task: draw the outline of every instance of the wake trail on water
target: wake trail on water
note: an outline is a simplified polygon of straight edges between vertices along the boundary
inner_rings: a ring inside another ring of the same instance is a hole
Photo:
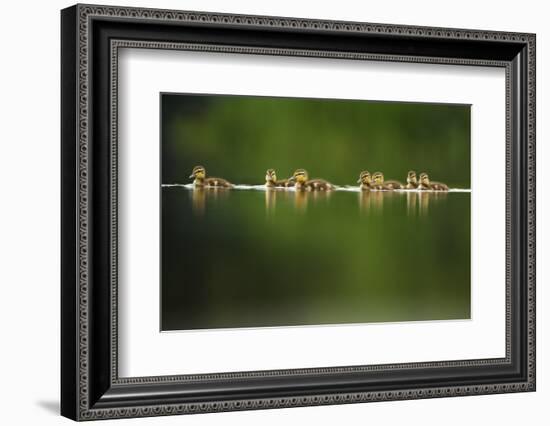
[[[472,189],[456,188],[451,188],[447,191],[436,191],[430,190],[408,189],[384,190],[370,190],[371,192],[414,193],[444,193],[448,192],[463,193],[471,193]],[[248,185],[240,184],[233,186],[232,190],[246,190],[267,191],[267,190],[295,192],[296,188],[277,188],[267,187],[264,185]],[[352,192],[363,192],[359,186],[336,186],[333,191]],[[176,188],[195,189],[195,188],[193,183],[185,184],[172,183],[174,184],[162,184],[162,188]],[[204,189],[212,190],[213,189],[225,190],[228,188],[222,188],[208,187]]]

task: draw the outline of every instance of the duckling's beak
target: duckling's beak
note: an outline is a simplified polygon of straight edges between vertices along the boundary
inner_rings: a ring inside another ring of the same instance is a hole
[[[361,183],[362,181],[362,180],[360,177],[357,181],[357,183]]]
[[[195,176],[195,174],[193,173],[188,177],[190,178],[194,178]]]

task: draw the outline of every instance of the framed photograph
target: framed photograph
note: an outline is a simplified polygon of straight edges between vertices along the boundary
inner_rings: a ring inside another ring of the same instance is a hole
[[[75,420],[84,420],[486,394],[535,390],[535,35],[502,32],[84,5],[77,5],[61,11],[62,85],[62,415]]]

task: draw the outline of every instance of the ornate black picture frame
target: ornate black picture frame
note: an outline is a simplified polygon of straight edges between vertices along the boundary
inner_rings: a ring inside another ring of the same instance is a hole
[[[362,402],[528,391],[535,391],[535,34],[531,34],[345,22],[83,5],[76,5],[61,12],[62,86],[62,306],[61,413],[74,420],[84,420]],[[309,369],[151,377],[120,378],[118,374],[117,281],[117,55],[120,47],[172,49],[292,56],[503,67],[506,71],[507,148],[506,171],[506,315],[506,354],[505,358],[420,363],[332,367]]]

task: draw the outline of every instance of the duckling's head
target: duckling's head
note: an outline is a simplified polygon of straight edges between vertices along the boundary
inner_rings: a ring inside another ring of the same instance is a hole
[[[372,175],[372,179],[375,184],[383,184],[384,180],[384,176],[382,172],[377,172]]]
[[[196,179],[204,179],[206,175],[206,172],[204,167],[202,166],[195,166],[190,176],[188,177],[191,179],[195,178]]]
[[[369,185],[373,182],[372,181],[370,173],[367,171],[362,171],[357,182],[362,184]]]
[[[308,174],[306,170],[302,169],[297,169],[294,173],[291,179],[297,183],[305,183],[308,179]]]
[[[275,182],[277,179],[276,173],[274,169],[268,169],[266,172],[266,177],[265,175],[266,182]]]
[[[415,171],[409,171],[407,177],[407,183],[417,185],[418,183],[416,173]]]
[[[421,173],[419,176],[419,183],[423,185],[429,185],[430,183],[429,177],[427,173]]]

